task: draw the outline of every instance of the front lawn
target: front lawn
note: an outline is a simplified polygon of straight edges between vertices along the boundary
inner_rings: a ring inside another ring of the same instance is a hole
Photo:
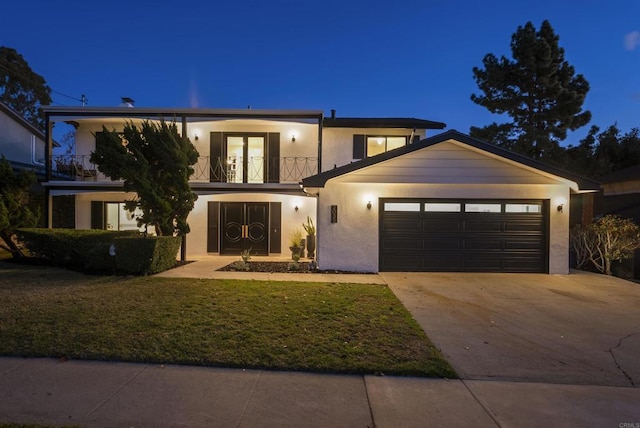
[[[376,285],[177,279],[149,277],[109,277],[87,276],[65,270],[0,263],[0,355],[65,357],[70,358],[313,371],[343,373],[375,373],[445,377],[456,377],[454,372],[407,311],[387,287]]]

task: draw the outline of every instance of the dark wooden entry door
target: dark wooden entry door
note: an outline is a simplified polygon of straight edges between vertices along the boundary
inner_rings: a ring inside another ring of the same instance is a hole
[[[221,223],[222,227],[221,246],[221,254],[240,254],[242,251],[251,249],[251,253],[257,255],[268,255],[269,241],[268,236],[269,204],[256,202],[247,203],[239,202],[221,203]]]

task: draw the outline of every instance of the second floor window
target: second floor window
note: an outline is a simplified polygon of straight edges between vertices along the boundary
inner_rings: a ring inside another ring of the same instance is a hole
[[[405,146],[407,143],[407,136],[364,135],[357,134],[353,136],[353,159],[361,159],[378,155],[385,152]]]
[[[369,157],[386,152],[387,151],[401,147],[406,145],[406,136],[367,136],[366,147],[366,156]]]

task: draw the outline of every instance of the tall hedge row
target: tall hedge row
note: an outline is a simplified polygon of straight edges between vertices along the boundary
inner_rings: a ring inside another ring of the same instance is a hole
[[[153,274],[172,268],[176,262],[176,256],[182,239],[178,237],[158,237],[152,236],[142,237],[138,231],[115,231],[93,230],[59,229],[20,229],[15,233],[18,239],[32,255],[46,260],[53,265],[89,271],[130,274]]]

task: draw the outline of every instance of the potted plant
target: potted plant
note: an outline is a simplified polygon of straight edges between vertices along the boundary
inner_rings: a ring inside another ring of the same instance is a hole
[[[302,224],[304,229],[307,234],[307,241],[306,239],[307,247],[308,257],[313,259],[315,255],[316,243],[315,235],[316,233],[316,229],[312,220],[308,215],[307,218],[307,222]]]
[[[300,258],[304,249],[302,242],[303,242],[303,236],[301,230],[294,230],[290,236],[289,244],[290,244],[289,248],[292,253],[292,261]]]

